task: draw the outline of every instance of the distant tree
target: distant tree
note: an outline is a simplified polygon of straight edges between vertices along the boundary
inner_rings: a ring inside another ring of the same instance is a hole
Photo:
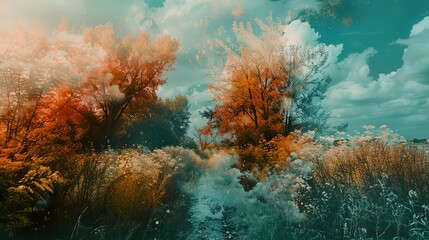
[[[217,131],[223,136],[239,145],[258,144],[261,136],[268,140],[278,134],[286,135],[297,129],[325,131],[330,126],[326,123],[329,113],[323,110],[318,101],[323,98],[330,80],[326,72],[328,52],[321,46],[311,48],[306,46],[285,44],[285,39],[281,23],[274,23],[272,19],[268,19],[268,24],[256,20],[262,33],[255,35],[250,24],[246,27],[241,23],[233,26],[236,37],[236,44],[231,41],[226,44],[219,41],[219,45],[224,48],[227,57],[222,75],[216,79],[216,84],[209,86],[215,97],[216,106],[203,112],[203,116],[209,119],[207,126],[200,130],[207,134],[213,131]]]
[[[130,144],[140,144],[149,148],[150,149],[161,148],[167,146],[177,146],[184,142],[187,138],[186,134],[189,127],[189,119],[190,115],[188,99],[184,96],[178,96],[172,99],[166,99],[164,100],[160,99],[148,106],[146,111],[140,116],[135,116],[140,120],[132,125],[127,132],[126,136],[123,137],[123,143]]]

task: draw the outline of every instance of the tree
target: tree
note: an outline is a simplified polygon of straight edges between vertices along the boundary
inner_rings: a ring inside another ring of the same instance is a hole
[[[288,74],[285,87],[286,91],[283,97],[284,132],[287,134],[292,132],[297,129],[305,131],[315,130],[318,135],[340,131],[345,131],[348,125],[346,122],[336,126],[330,125],[327,120],[330,116],[330,112],[324,110],[321,104],[321,100],[325,98],[325,94],[329,86],[331,79],[326,70],[328,66],[327,60],[328,56],[324,45],[315,46],[311,48],[307,46],[299,45],[287,46],[285,51],[286,61],[286,70]]]
[[[91,52],[86,50],[74,41],[70,42],[64,34],[55,36],[51,38],[45,35],[41,30],[35,29],[30,32],[23,27],[18,25],[2,31],[0,39],[0,142],[3,148],[3,152],[15,153],[28,151],[29,145],[37,143],[41,146],[50,141],[55,144],[55,138],[59,139],[65,137],[60,135],[67,132],[65,126],[65,117],[69,116],[68,120],[72,119],[71,115],[63,112],[70,99],[71,90],[68,82],[79,77],[79,72],[75,70],[77,65],[85,56],[92,56]],[[91,64],[85,66],[90,69]],[[90,60],[89,57],[84,58]]]
[[[172,99],[158,100],[147,107],[147,112],[145,112],[139,117],[139,121],[132,125],[126,136],[124,136],[121,142],[128,144],[139,144],[149,148],[150,149],[161,148],[167,146],[176,146],[181,144],[187,138],[186,134],[189,127],[189,120],[190,116],[189,107],[189,102],[185,96],[178,96]]]
[[[64,32],[60,32],[51,37],[36,28],[30,32],[23,27],[18,25],[2,31],[0,42],[0,140],[4,148],[2,152],[8,153],[11,157],[18,152],[23,153],[29,151],[29,145],[47,148],[45,147],[60,143],[65,146],[71,143],[64,139],[68,137],[73,141],[77,141],[83,131],[78,125],[82,120],[69,106],[75,96],[76,86],[86,74],[94,69],[103,55],[99,48],[91,47],[85,43],[80,35]],[[48,152],[54,150],[46,148]]]
[[[200,131],[207,134],[213,131],[217,131],[235,144],[242,146],[249,144],[257,145],[262,138],[269,140],[278,134],[286,135],[297,129],[312,130],[316,129],[320,131],[325,130],[329,125],[325,122],[330,113],[323,110],[317,100],[322,99],[329,83],[329,78],[326,72],[328,52],[321,46],[311,47],[299,45],[288,45],[283,34],[281,23],[275,23],[270,17],[267,24],[257,20],[260,31],[259,35],[254,34],[251,23],[246,27],[241,23],[233,26],[236,37],[236,42],[229,41],[228,44],[219,41],[220,46],[226,51],[226,60],[222,74],[210,88],[215,96],[214,101],[218,103],[213,109],[209,109],[202,114],[209,119],[207,126]]]
[[[26,140],[22,133],[29,130],[34,120],[34,116],[40,105],[40,101],[49,80],[43,70],[41,60],[47,51],[47,40],[37,29],[30,33],[26,32],[23,26],[13,26],[15,27],[2,31],[0,38],[0,95],[1,99],[0,104],[0,125],[3,125],[4,129],[1,133],[1,146],[7,148],[10,144],[14,145],[23,143]]]
[[[142,32],[137,37],[127,36],[122,39],[116,34],[111,24],[85,29],[85,39],[88,44],[99,47],[105,51],[106,57],[99,67],[86,76],[79,87],[78,106],[75,106],[75,110],[84,116],[89,127],[87,140],[99,146],[105,144],[114,142],[119,131],[125,131],[126,122],[135,121],[134,116],[143,110],[147,104],[157,100],[156,89],[165,82],[163,72],[173,70],[172,65],[176,59],[175,53],[178,49],[178,41],[166,35],[160,37],[152,41],[148,34]]]

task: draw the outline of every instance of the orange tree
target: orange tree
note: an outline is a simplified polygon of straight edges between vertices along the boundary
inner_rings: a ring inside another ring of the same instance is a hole
[[[159,86],[165,83],[163,72],[173,70],[172,65],[176,59],[175,53],[178,49],[178,41],[167,35],[151,40],[148,34],[142,32],[137,37],[127,36],[122,39],[114,32],[112,25],[108,24],[84,30],[85,41],[92,46],[101,47],[107,55],[98,67],[92,71],[84,78],[79,87],[76,96],[78,101],[72,107],[84,117],[89,127],[87,135],[87,140],[97,145],[113,143],[117,134],[126,131],[123,127],[136,120],[136,115],[144,109],[148,104],[157,100],[156,92]]]
[[[273,40],[278,37],[276,31],[264,31],[260,39],[252,33],[251,29],[245,29],[243,24],[238,25],[234,23],[234,28],[237,38],[237,44],[230,44],[233,46],[228,46],[222,42],[217,41],[224,49],[227,55],[223,73],[216,81],[215,85],[208,86],[215,96],[214,101],[218,103],[213,109],[209,110],[204,113],[210,120],[208,124],[202,131],[204,134],[214,130],[218,131],[220,135],[226,135],[241,145],[249,143],[257,143],[257,139],[260,134],[270,135],[280,133],[282,128],[282,98],[284,90],[284,81],[287,77],[282,54],[279,50],[282,42]]]
[[[218,40],[218,44],[226,51],[226,59],[222,74],[215,79],[216,83],[209,86],[214,95],[215,107],[202,113],[210,122],[200,131],[207,134],[214,131],[240,145],[253,144],[259,142],[261,136],[268,140],[278,134],[286,135],[298,129],[305,130],[323,130],[329,127],[326,120],[330,113],[323,110],[317,100],[323,98],[328,86],[330,79],[326,71],[328,54],[322,45],[313,47],[301,45],[288,45],[283,34],[281,23],[276,23],[269,19],[267,25],[257,19],[260,34],[255,34],[250,24],[246,27],[242,24],[234,24],[233,28],[236,36],[235,42],[229,40],[227,44]]]
[[[328,54],[323,45],[309,46],[288,44],[287,38],[284,34],[282,24],[269,18],[267,24],[257,20],[259,27],[255,34],[250,23],[247,25],[234,23],[233,28],[236,38],[226,42],[218,41],[219,45],[225,50],[226,56],[222,74],[215,79],[215,84],[208,86],[214,96],[215,107],[204,110],[201,114],[208,119],[207,125],[199,130],[201,134],[209,135],[215,133],[221,137],[225,144],[232,146],[237,146],[243,151],[242,158],[268,158],[266,148],[270,146],[269,141],[279,134],[286,136],[296,130],[316,130],[320,133],[332,128],[327,122],[329,113],[323,110],[320,104],[328,87],[330,80],[326,70]]]

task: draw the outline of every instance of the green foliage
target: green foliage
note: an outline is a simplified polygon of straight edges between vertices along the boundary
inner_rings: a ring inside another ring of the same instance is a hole
[[[41,165],[36,166],[31,169],[16,183],[15,183],[7,189],[7,193],[2,211],[5,215],[3,220],[7,222],[6,227],[11,234],[14,235],[17,229],[25,227],[33,224],[32,218],[36,212],[45,212],[49,205],[50,198],[54,191],[55,187],[59,184],[64,183],[64,180],[58,172],[54,172],[48,167]],[[35,222],[36,226],[41,223]],[[46,213],[42,214],[47,217]]]
[[[371,185],[371,191],[377,194],[372,194],[363,188],[347,186],[311,184],[312,190],[307,194],[308,200],[305,210],[307,217],[305,224],[307,232],[319,239],[421,239],[427,239],[429,236],[429,218],[426,199],[417,196],[416,191],[410,190],[405,198],[403,193],[394,188],[388,186],[388,178],[385,176],[379,179],[378,183]]]
[[[190,115],[189,108],[189,103],[186,97],[182,96],[178,96],[172,99],[159,100],[149,106],[147,112],[144,112],[141,116],[137,116],[140,120],[132,125],[122,139],[122,144],[133,145],[142,145],[150,149],[161,148],[167,146],[177,146],[190,140],[186,138],[186,134],[189,128],[189,119]]]

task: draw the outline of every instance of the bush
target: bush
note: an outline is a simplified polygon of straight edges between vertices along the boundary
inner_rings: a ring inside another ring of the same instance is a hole
[[[0,170],[2,174],[0,177],[2,185],[0,212],[2,216],[0,218],[2,223],[5,223],[3,227],[8,231],[10,236],[15,236],[20,229],[31,227],[36,231],[46,227],[46,222],[50,219],[48,208],[52,195],[59,184],[62,184],[64,180],[59,172],[54,172],[48,167],[43,165],[44,161],[43,159],[32,158],[32,162],[15,162],[4,159],[0,159],[2,168]]]
[[[100,230],[99,239],[114,239],[130,237],[137,233],[141,235],[151,230],[146,226],[151,223],[159,212],[157,207],[170,204],[175,200],[175,189],[183,179],[182,171],[186,168],[191,168],[200,161],[198,156],[190,150],[169,147],[161,150],[156,150],[152,152],[147,152],[139,150],[124,150],[119,153],[113,152],[84,156],[75,178],[66,195],[66,200],[69,209],[76,213],[82,213],[84,217],[74,215],[72,219],[79,219],[81,225],[73,230],[72,238],[78,238],[91,235],[96,228]]]

